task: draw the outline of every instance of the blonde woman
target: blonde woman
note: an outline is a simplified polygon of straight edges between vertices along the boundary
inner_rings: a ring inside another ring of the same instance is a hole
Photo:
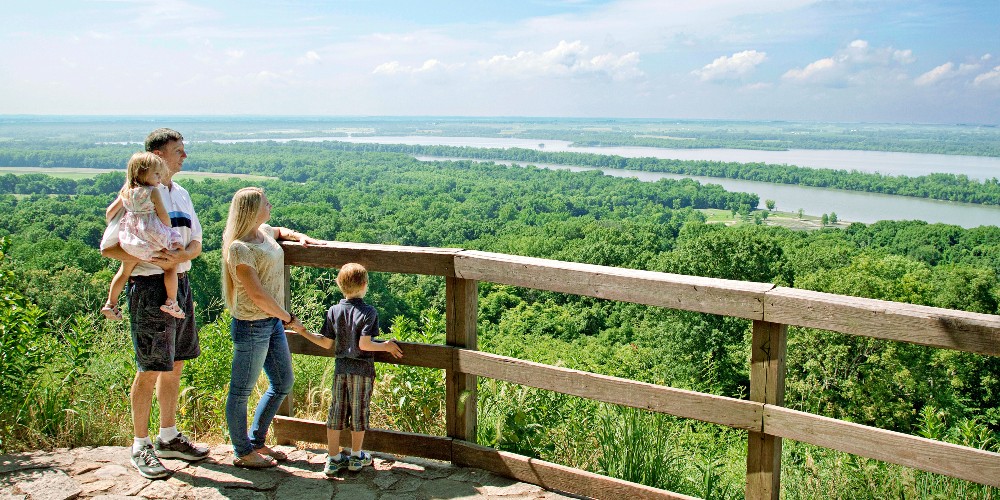
[[[284,307],[283,251],[277,240],[299,241],[305,246],[321,243],[295,231],[266,224],[270,217],[271,205],[261,188],[251,187],[239,190],[233,197],[223,237],[222,288],[226,304],[232,314],[231,335],[234,345],[230,387],[226,405],[226,418],[235,454],[234,465],[249,468],[273,467],[286,456],[282,453],[265,446],[267,431],[279,406],[292,387],[293,377],[290,352],[284,332],[286,328],[301,333],[306,331],[299,319]],[[268,378],[269,386],[257,405],[251,428],[247,430],[247,402],[262,369]]]

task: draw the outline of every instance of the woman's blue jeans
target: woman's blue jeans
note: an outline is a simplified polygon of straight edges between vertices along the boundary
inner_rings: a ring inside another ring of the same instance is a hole
[[[280,405],[293,386],[293,375],[291,357],[282,323],[275,317],[259,320],[232,320],[231,335],[234,346],[230,386],[225,409],[230,438],[237,456],[244,456],[264,446],[268,428]],[[263,368],[270,385],[258,403],[249,432],[247,428],[247,403]]]

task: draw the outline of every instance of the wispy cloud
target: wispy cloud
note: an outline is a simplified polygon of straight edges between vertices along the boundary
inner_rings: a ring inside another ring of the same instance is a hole
[[[514,55],[501,54],[478,62],[479,67],[485,72],[494,76],[517,78],[553,77],[561,78],[572,77],[603,77],[618,81],[640,78],[644,74],[639,68],[640,57],[638,53],[632,52],[621,55],[610,53],[592,55],[589,47],[578,40],[571,42],[563,40],[556,47],[543,52],[521,51]]]
[[[735,53],[731,56],[723,56],[716,59],[699,70],[694,71],[693,74],[699,76],[702,81],[713,81],[717,82],[737,79],[741,78],[750,73],[759,65],[767,59],[766,53],[753,50],[748,50]]]
[[[978,75],[974,78],[973,83],[976,87],[993,88],[1000,89],[1000,66],[996,66],[991,71]]]
[[[890,47],[872,48],[867,41],[858,39],[839,50],[832,56],[819,59],[802,68],[789,69],[782,77],[785,81],[799,84],[838,87],[858,85],[877,80],[900,80],[899,69],[915,61],[915,58],[911,50],[900,50]]]
[[[297,58],[296,62],[300,65],[308,65],[315,64],[321,61],[322,59],[319,54],[315,51],[308,51],[302,57]]]

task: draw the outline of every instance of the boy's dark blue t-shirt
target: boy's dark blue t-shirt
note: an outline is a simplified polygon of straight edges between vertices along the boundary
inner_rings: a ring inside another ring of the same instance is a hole
[[[359,348],[359,342],[361,337],[366,335],[375,338],[379,332],[378,314],[375,308],[367,304],[361,298],[343,299],[338,303],[330,307],[326,314],[320,334],[335,340],[335,351],[336,355],[335,374],[353,374],[371,377],[375,377],[374,356],[371,351],[364,351]]]

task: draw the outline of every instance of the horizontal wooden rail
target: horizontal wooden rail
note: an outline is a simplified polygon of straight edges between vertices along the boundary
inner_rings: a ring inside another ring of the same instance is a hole
[[[465,441],[457,440],[452,442],[455,461],[469,466],[491,471],[522,481],[538,485],[551,490],[562,491],[597,499],[658,499],[691,500],[695,498],[585,471],[521,455],[496,450]]]
[[[371,271],[447,276],[519,286],[599,298],[744,318],[794,326],[809,327],[849,334],[991,355],[1000,356],[1000,316],[839,295],[776,286],[768,283],[747,282],[635,270],[467,250],[333,242],[325,242],[323,246],[304,247],[297,243],[283,242],[286,265],[337,268],[347,262],[361,262]]]
[[[1000,316],[959,311],[925,306],[832,294],[784,287],[777,287],[766,294],[764,318],[769,322],[817,328],[849,334],[911,343],[996,356],[1000,354]]]
[[[385,353],[375,352],[376,361],[403,365],[455,370],[466,374],[480,376],[604,402],[654,411],[740,429],[758,431],[763,427],[762,407],[759,403],[663,386],[626,379],[548,365],[472,350],[439,345],[401,342],[400,345],[405,354],[403,358],[396,359]],[[288,340],[291,353],[331,357],[333,353],[294,335]]]
[[[404,353],[404,357],[397,359],[384,352],[374,352],[375,361],[379,362],[410,366],[443,369],[452,369],[455,356],[453,347],[443,345],[401,342],[397,341]],[[326,357],[334,357],[335,353],[331,350],[324,349],[299,336],[295,335],[288,337],[289,350],[294,354],[302,354]]]
[[[451,438],[371,428],[365,432],[365,449],[375,449],[388,453],[415,456],[445,461],[452,461]],[[273,420],[275,438],[287,440],[327,444],[326,423],[278,415]],[[350,434],[342,433],[341,446],[351,447]]]
[[[455,273],[462,278],[471,279],[599,298],[752,319],[762,319],[764,293],[773,288],[774,284],[737,281],[611,267],[466,250],[455,255]]]
[[[282,242],[285,254],[285,265],[293,265],[329,268],[340,268],[344,263],[355,262],[364,265],[369,271],[446,276],[454,276],[454,255],[462,249],[437,248],[368,244],[333,241],[326,241],[320,246],[304,246],[298,243]]]
[[[545,461],[512,453],[500,451],[462,440],[379,429],[369,429],[365,436],[366,449],[376,449],[381,452],[422,457],[458,463],[490,471],[552,490],[564,491],[593,498],[625,498],[690,500],[694,498]],[[276,438],[326,444],[326,423],[282,416],[276,416],[273,422]],[[350,446],[349,436],[342,436],[342,445]]]
[[[988,485],[1000,488],[1000,454],[977,449],[871,427],[771,405],[764,405],[764,433],[909,467]]]
[[[741,429],[758,431],[763,427],[762,406],[758,403],[662,386],[526,361],[477,351],[457,349],[457,369],[462,372],[603,402],[650,410]]]

